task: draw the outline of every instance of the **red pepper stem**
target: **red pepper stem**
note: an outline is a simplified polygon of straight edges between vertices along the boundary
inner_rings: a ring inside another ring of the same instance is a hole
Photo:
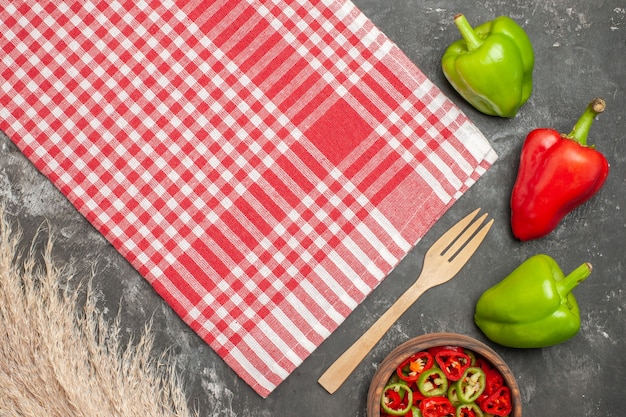
[[[579,284],[583,281],[591,274],[592,270],[592,266],[588,261],[578,267],[568,275],[561,280],[556,282],[557,291],[563,299]]]
[[[472,51],[480,47],[483,42],[476,33],[466,18],[463,14],[457,14],[454,18],[454,22],[461,34],[466,43],[468,51]]]
[[[596,98],[591,101],[570,133],[564,136],[577,142],[583,146],[587,146],[587,139],[590,128],[596,116],[605,110],[606,104],[604,100],[600,98]]]

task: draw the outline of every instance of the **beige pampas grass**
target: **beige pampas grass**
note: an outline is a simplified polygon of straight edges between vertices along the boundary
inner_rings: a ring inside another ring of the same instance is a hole
[[[134,417],[191,416],[187,402],[179,381],[170,367],[152,357],[152,340],[148,328],[136,343],[122,344],[117,323],[110,327],[98,313],[93,295],[89,289],[83,310],[79,306],[77,294],[61,288],[67,274],[55,267],[52,261],[50,240],[42,254],[43,261],[38,264],[33,250],[23,257],[18,252],[20,233],[12,230],[1,206],[0,209],[0,417],[11,416],[55,417],[108,416]]]

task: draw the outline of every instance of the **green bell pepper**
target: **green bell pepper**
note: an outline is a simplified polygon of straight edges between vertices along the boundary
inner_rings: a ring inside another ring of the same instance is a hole
[[[500,16],[473,29],[463,14],[459,14],[453,19],[463,38],[449,45],[442,58],[442,67],[444,75],[461,96],[478,110],[488,115],[510,118],[515,116],[520,108],[530,97],[532,90],[532,74],[534,66],[534,54],[532,44],[526,33],[517,23],[507,16]]]
[[[535,348],[551,346],[568,340],[578,332],[581,324],[579,307],[575,298],[571,291],[591,274],[592,264],[584,263],[566,277],[555,260],[545,254],[539,254],[529,258],[499,283],[486,290],[477,301],[474,319],[476,324],[490,340],[505,346],[519,348]]]

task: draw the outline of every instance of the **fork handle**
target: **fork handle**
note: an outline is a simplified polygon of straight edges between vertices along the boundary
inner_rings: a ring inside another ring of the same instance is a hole
[[[395,322],[402,316],[402,314],[427,290],[416,282],[413,286],[406,290],[386,312],[349,348],[322,374],[318,381],[328,392],[332,394],[339,388]]]

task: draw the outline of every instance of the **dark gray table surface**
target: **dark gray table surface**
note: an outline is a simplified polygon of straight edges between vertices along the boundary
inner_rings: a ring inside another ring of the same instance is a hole
[[[496,163],[441,219],[384,282],[349,317],[292,375],[265,400],[256,394],[170,310],[145,281],[21,154],[5,135],[0,133],[0,200],[21,225],[28,239],[47,220],[56,237],[54,256],[58,264],[73,264],[79,276],[88,277],[96,264],[96,289],[107,317],[114,319],[119,305],[123,309],[122,324],[128,333],[141,330],[152,317],[157,344],[155,355],[169,349],[187,383],[190,403],[199,409],[201,416],[365,416],[367,387],[379,363],[395,346],[419,334],[443,331],[463,333],[487,342],[507,361],[516,376],[521,390],[525,416],[623,416],[626,391],[626,296],[624,292],[624,244],[626,240],[626,134],[626,5],[623,0],[586,0],[508,1],[354,0],[357,5],[436,84],[459,105],[488,138],[500,157]],[[509,197],[517,171],[520,148],[527,132],[538,127],[552,127],[567,133],[588,102],[595,96],[606,98],[607,109],[595,122],[589,138],[607,157],[611,165],[610,177],[598,195],[572,213],[546,238],[524,243],[515,240],[510,232]],[[471,320],[475,303],[482,292],[505,276],[524,260],[537,253],[545,253],[556,259],[567,273],[586,260],[594,265],[593,273],[575,292],[581,309],[582,329],[568,342],[550,348],[523,350],[503,348],[486,340]],[[462,11],[474,25],[501,15],[509,15],[525,28],[535,47],[534,94],[513,120],[484,116],[467,105],[448,85],[440,69],[440,58],[447,45],[459,37],[451,19]],[[392,328],[342,387],[332,396],[316,383],[319,376],[408,286],[420,270],[425,249],[451,224],[478,206],[495,216],[495,225],[475,256],[453,281],[427,292]]]

